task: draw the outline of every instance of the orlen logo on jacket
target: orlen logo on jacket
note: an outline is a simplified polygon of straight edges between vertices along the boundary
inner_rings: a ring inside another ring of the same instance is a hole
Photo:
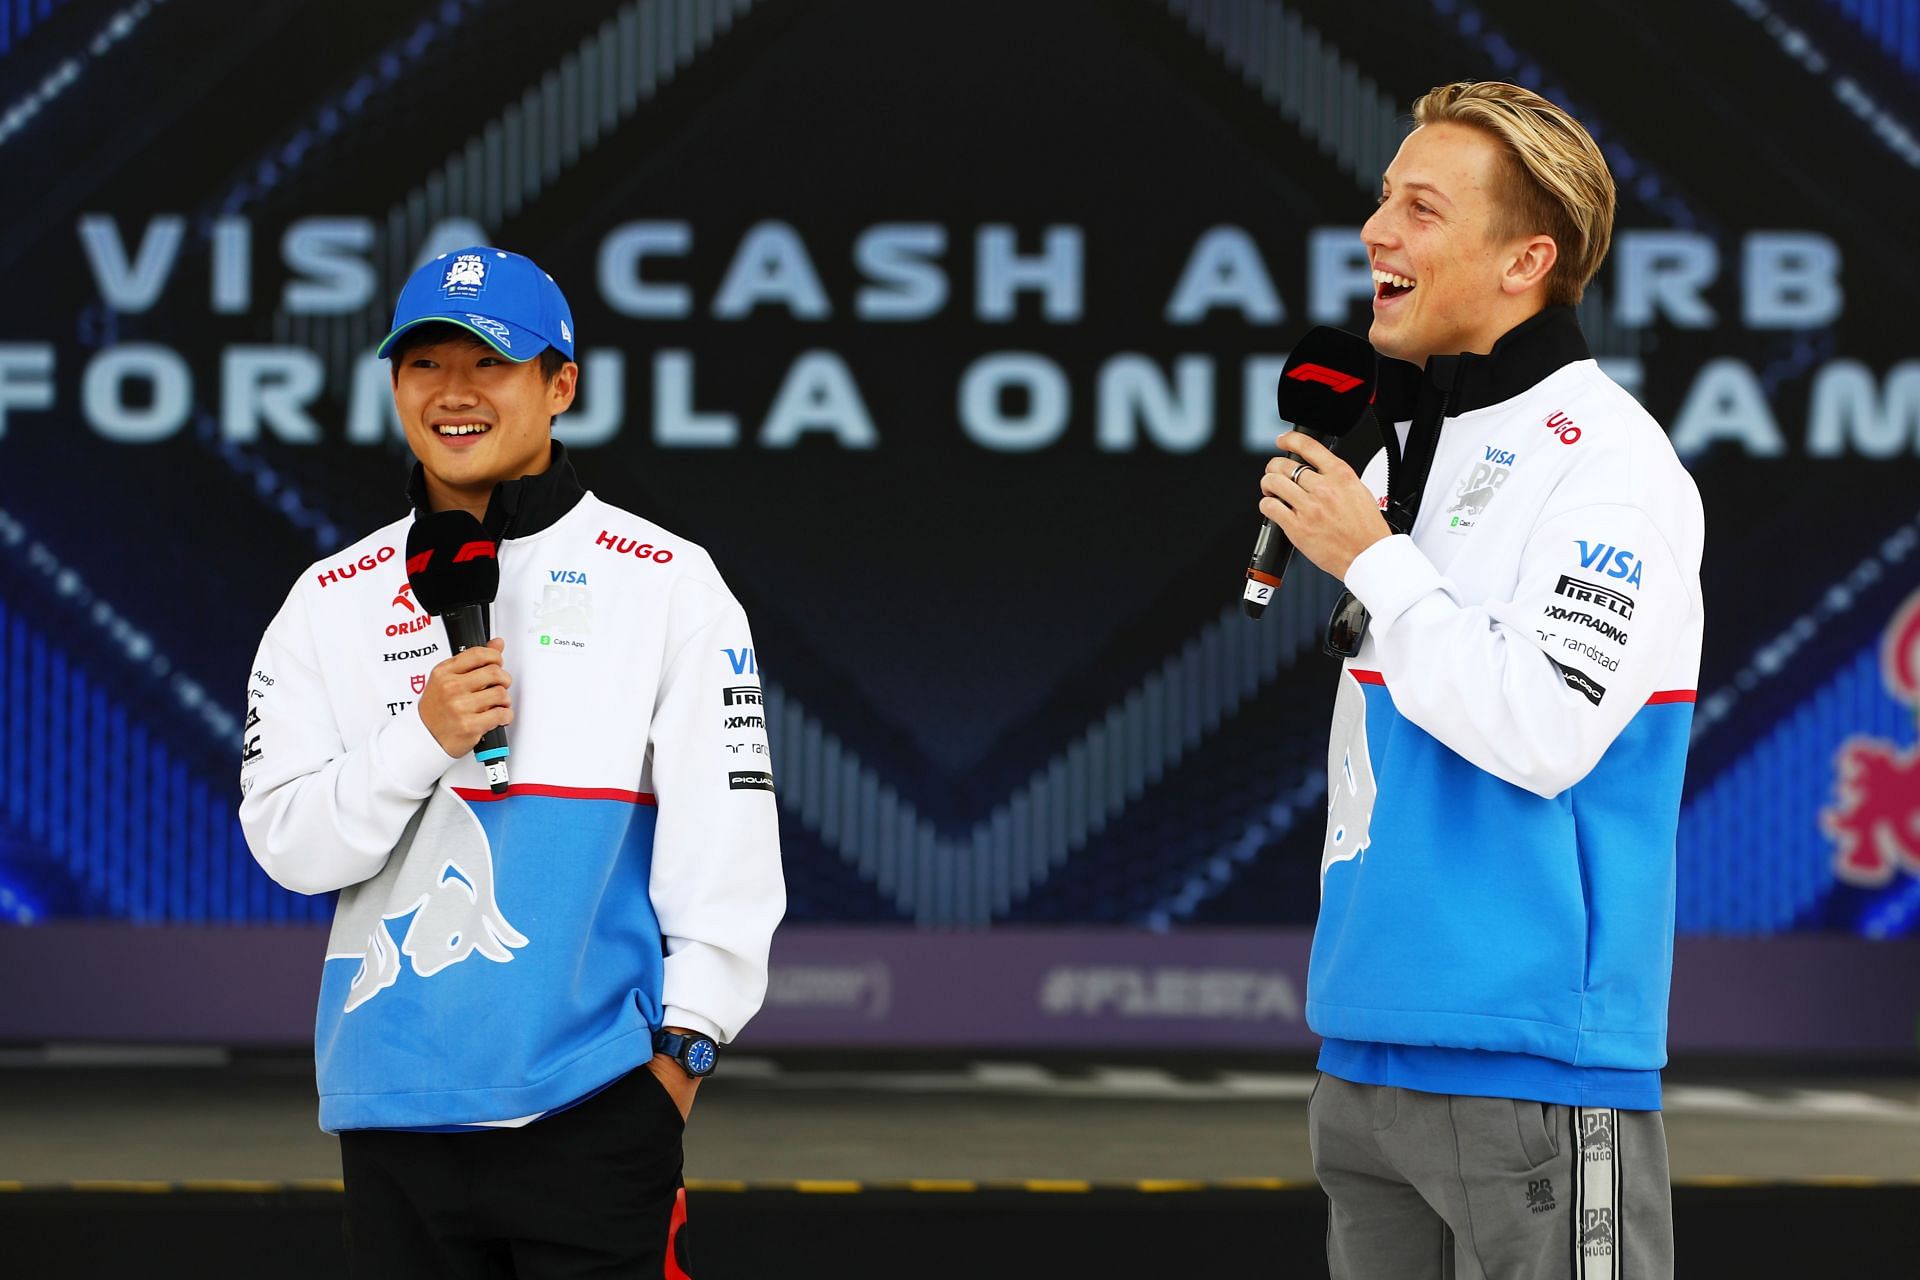
[[[316,575],[319,585],[324,588],[334,582],[350,579],[361,571],[370,571],[389,560],[396,554],[395,547],[385,545],[376,552],[366,554],[355,560]]]
[[[1836,757],[1837,803],[1821,812],[1822,827],[1835,844],[1835,874],[1845,882],[1870,889],[1887,885],[1898,870],[1920,878],[1920,743],[1903,751],[1890,741],[1858,735],[1846,740]],[[1882,680],[1889,694],[1914,712],[1920,712],[1920,592],[1914,593],[1897,610],[1882,641]]]
[[[390,638],[411,634],[429,627],[432,622],[431,616],[419,613],[418,606],[411,598],[411,582],[402,582],[389,607],[402,609],[411,616],[406,621],[386,624],[385,635]]]

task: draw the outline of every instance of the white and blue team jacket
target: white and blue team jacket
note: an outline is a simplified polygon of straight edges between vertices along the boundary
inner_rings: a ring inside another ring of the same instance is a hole
[[[1357,1083],[1632,1109],[1658,1108],[1674,935],[1676,828],[1701,650],[1703,513],[1696,488],[1659,425],[1589,357],[1570,310],[1554,307],[1508,334],[1489,356],[1438,361],[1454,384],[1412,536],[1391,536],[1355,558],[1345,582],[1372,615],[1368,636],[1341,674],[1329,754],[1330,807],[1308,988],[1307,1021],[1324,1038],[1321,1069]],[[1388,478],[1381,454],[1362,477],[1384,501]]]
[[[254,855],[272,879],[299,893],[341,892],[323,971],[315,1032],[321,1126],[327,1130],[517,1124],[585,1097],[651,1057],[653,1030],[673,1024],[731,1040],[761,1005],[771,935],[785,908],[775,806],[757,660],[744,614],[699,546],[582,491],[558,445],[550,471],[499,486],[486,522],[499,541],[500,587],[490,618],[512,680],[511,790],[496,796],[472,756],[448,757],[415,709],[431,667],[449,656],[445,627],[412,601],[403,562],[409,516],[307,569],[266,632],[250,679],[240,818]]]

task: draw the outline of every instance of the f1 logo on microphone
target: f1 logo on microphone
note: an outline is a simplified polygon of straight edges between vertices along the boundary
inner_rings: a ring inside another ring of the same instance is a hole
[[[456,564],[482,558],[497,559],[495,542],[475,540],[463,544],[453,557],[452,562]],[[435,552],[431,548],[409,558],[405,563],[409,577],[420,573],[427,568]]]
[[[1338,394],[1345,394],[1361,384],[1364,379],[1315,363],[1305,363],[1285,371],[1285,376],[1291,379],[1326,385]]]

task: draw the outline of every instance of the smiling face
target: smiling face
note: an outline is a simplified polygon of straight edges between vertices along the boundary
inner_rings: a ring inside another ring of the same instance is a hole
[[[1489,352],[1496,340],[1545,306],[1545,281],[1557,256],[1553,238],[1541,234],[1501,235],[1507,176],[1499,142],[1479,128],[1443,121],[1417,128],[1405,141],[1383,177],[1380,204],[1361,231],[1374,271],[1375,293],[1369,340],[1383,355],[1423,365],[1431,355]]]
[[[544,471],[549,463],[552,419],[572,404],[579,369],[568,362],[548,382],[537,359],[515,364],[478,340],[455,338],[394,353],[394,397],[407,440],[424,471],[432,509],[463,508],[482,518],[495,484]]]

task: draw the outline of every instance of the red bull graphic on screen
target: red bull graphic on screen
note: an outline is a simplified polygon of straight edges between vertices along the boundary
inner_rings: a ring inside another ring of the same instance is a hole
[[[1846,741],[1835,761],[1836,804],[1822,813],[1822,826],[1835,843],[1834,874],[1849,884],[1871,888],[1886,886],[1899,874],[1920,878],[1920,742],[1903,750],[1889,740],[1856,735]],[[1920,713],[1920,594],[1918,590],[1897,610],[1883,640],[1881,657],[1882,679],[1888,693],[1915,713]]]

